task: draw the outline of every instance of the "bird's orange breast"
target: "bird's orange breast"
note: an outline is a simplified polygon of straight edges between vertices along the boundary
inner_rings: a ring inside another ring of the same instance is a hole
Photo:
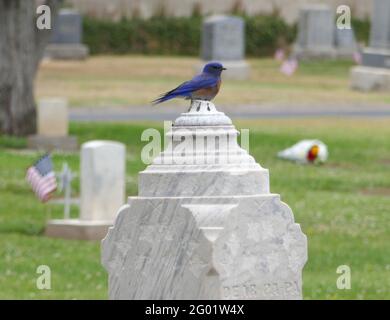
[[[198,95],[216,95],[219,91],[221,85],[221,81],[219,80],[216,85],[217,86],[208,87],[197,90],[193,93],[196,93]]]

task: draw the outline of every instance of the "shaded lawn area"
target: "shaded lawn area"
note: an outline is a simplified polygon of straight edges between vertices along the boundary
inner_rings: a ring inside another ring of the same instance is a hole
[[[90,106],[88,107],[147,105],[160,94],[173,88],[192,77],[199,60],[192,57],[172,57],[124,55],[125,56],[93,56],[85,61],[46,61],[41,64],[36,83],[36,93],[38,98],[53,96],[68,97],[71,106]],[[289,78],[279,72],[280,63],[271,59],[248,59],[251,69],[250,79],[243,81],[223,81],[222,89],[215,100],[216,104],[235,105],[281,104],[286,105],[317,104],[351,103],[355,104],[390,103],[390,96],[385,93],[363,93],[349,90],[350,82],[349,78],[350,70],[354,63],[350,61],[332,61],[302,62],[296,74]],[[170,104],[181,104],[177,100]]]
[[[330,118],[324,119],[244,121],[237,123],[238,128],[250,128],[250,152],[262,166],[270,169],[271,191],[281,194],[282,198],[293,210],[295,218],[308,238],[309,258],[304,270],[304,299],[390,299],[390,138],[390,119],[348,120]],[[24,179],[25,169],[38,157],[38,153],[23,149],[26,142],[21,138],[12,138],[1,136],[0,141],[0,257],[0,298],[33,299],[107,299],[107,274],[100,264],[100,243],[44,238],[42,233],[47,218],[62,218],[62,206],[54,203],[43,205],[37,201]],[[77,135],[81,143],[91,139],[109,139],[121,141],[127,145],[127,195],[137,195],[137,173],[146,166],[140,162],[140,151],[145,144],[140,138],[142,131],[150,127],[162,128],[162,123],[71,123],[71,134]],[[276,152],[303,138],[318,138],[327,143],[330,153],[330,162],[321,166],[302,166],[279,160],[275,157]],[[42,264],[50,266],[52,271],[52,290],[36,290],[36,268]],[[337,290],[336,285],[337,276],[336,268],[341,265],[350,265],[352,272],[352,290]],[[59,172],[63,161],[67,161],[73,170],[79,170],[79,154],[55,153],[53,157],[55,168]],[[76,180],[72,186],[77,194],[80,186]],[[72,206],[72,215],[77,216],[78,208]]]

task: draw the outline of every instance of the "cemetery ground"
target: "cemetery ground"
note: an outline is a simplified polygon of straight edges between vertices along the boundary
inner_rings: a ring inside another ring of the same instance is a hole
[[[161,93],[165,92],[192,77],[194,73],[193,66],[199,63],[200,59],[187,57],[135,56],[93,56],[85,61],[44,61],[41,66],[37,81],[36,90],[37,97],[57,96],[69,98],[69,106],[76,107],[149,106],[151,100]],[[355,64],[351,61],[330,61],[301,63],[297,73],[292,77],[287,77],[279,72],[280,63],[268,57],[268,59],[248,59],[251,69],[250,79],[243,81],[224,81],[222,88],[215,100],[216,106],[227,105],[234,107],[238,106],[266,104],[275,105],[279,104],[288,105],[308,104],[312,106],[344,103],[358,106],[362,104],[379,104],[390,103],[390,96],[385,93],[372,93],[368,94],[349,90],[349,70]],[[172,101],[169,105],[180,105],[182,102]],[[169,108],[166,103],[160,108]]]
[[[309,257],[303,273],[304,299],[389,299],[390,277],[389,221],[390,207],[390,118],[378,119],[305,118],[295,119],[236,121],[237,128],[250,128],[250,152],[262,166],[270,169],[271,192],[280,193],[283,200],[291,206],[297,221],[308,238]],[[0,136],[0,299],[107,299],[107,275],[100,263],[100,243],[46,238],[42,234],[47,218],[62,218],[62,206],[53,202],[43,205],[36,199],[25,180],[25,170],[38,156],[38,152],[26,150],[26,139]],[[140,160],[140,151],[145,144],[140,138],[142,131],[150,127],[162,129],[161,122],[139,123],[79,123],[71,122],[70,134],[77,136],[80,143],[93,139],[108,139],[123,142],[127,147],[127,195],[137,195],[137,173],[146,167]],[[326,164],[318,166],[302,166],[276,159],[276,152],[304,138],[318,138],[327,143],[330,151],[330,159]],[[337,290],[336,285],[337,275],[336,270],[339,265],[349,265],[352,273],[351,290]],[[79,153],[57,153],[52,156],[56,171],[60,170],[63,162],[67,161],[72,169],[77,172],[79,168]],[[37,269],[38,265],[48,265],[51,269],[51,290],[40,290],[36,289]],[[78,178],[73,183],[74,197],[79,193]],[[76,217],[78,213],[77,206],[72,206],[72,216]]]

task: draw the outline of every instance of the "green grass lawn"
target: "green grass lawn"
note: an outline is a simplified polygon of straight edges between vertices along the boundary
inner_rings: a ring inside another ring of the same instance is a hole
[[[308,239],[309,258],[304,270],[304,299],[390,299],[390,120],[345,120],[333,118],[328,119],[280,120],[246,121],[237,123],[238,128],[250,128],[250,152],[262,166],[270,169],[271,191],[282,195],[282,200],[289,204]],[[32,299],[107,299],[107,275],[100,263],[100,243],[45,238],[42,234],[47,219],[62,217],[62,207],[57,204],[40,204],[34,196],[24,178],[26,168],[37,158],[38,154],[24,149],[26,143],[23,138],[0,137],[0,298]],[[162,127],[160,123],[136,124],[132,123],[88,124],[71,123],[71,134],[77,135],[81,143],[91,139],[109,139],[121,141],[127,145],[127,195],[137,195],[137,172],[145,167],[140,160],[140,151],[145,143],[140,141],[141,132],[148,127]],[[290,145],[303,138],[319,138],[329,146],[330,160],[323,166],[304,166],[278,160],[275,156],[277,151]],[[52,290],[36,290],[36,268],[40,265],[49,265],[52,273]],[[352,272],[352,290],[337,290],[336,285],[337,275],[336,268],[340,265],[350,265]],[[54,153],[53,159],[56,170],[60,170],[63,161],[67,161],[73,170],[79,170],[79,154]],[[72,215],[77,216],[77,207],[72,207]],[[76,180],[73,189],[78,192],[79,186]]]

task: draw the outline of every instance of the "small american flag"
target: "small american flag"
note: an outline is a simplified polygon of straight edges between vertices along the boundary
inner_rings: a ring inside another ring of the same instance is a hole
[[[56,177],[54,172],[52,168],[51,155],[47,154],[39,159],[35,164],[28,168],[26,176],[27,181],[31,184],[33,190],[38,198],[43,202],[45,202],[49,200],[52,194],[57,188]]]
[[[281,72],[282,73],[288,76],[290,76],[294,74],[298,67],[298,61],[294,58],[290,58],[286,60],[285,60],[281,66],[280,70]]]

